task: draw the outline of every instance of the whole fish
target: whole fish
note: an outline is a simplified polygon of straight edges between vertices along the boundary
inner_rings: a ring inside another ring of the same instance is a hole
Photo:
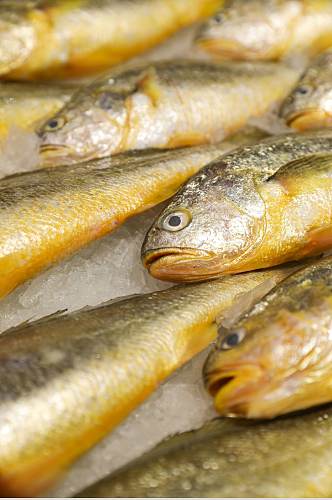
[[[332,131],[298,135],[292,134],[271,138],[254,145],[240,148],[210,163],[183,186],[161,213],[146,236],[142,250],[143,263],[154,277],[169,281],[200,281],[225,274],[231,274],[266,267],[316,254],[332,246],[332,160],[331,151]],[[325,157],[317,154],[326,152]]]
[[[267,423],[254,423],[216,419],[197,431],[185,433],[167,440],[152,451],[126,467],[80,493],[77,497],[90,498],[107,497],[112,498],[139,497],[143,498],[158,497],[199,498],[305,498],[330,498],[332,493],[331,458],[332,434],[332,408],[325,409],[296,416],[292,416]]]
[[[305,130],[332,126],[332,50],[330,49],[317,57],[309,68],[304,74],[295,88],[284,103],[281,109],[281,115],[289,126],[301,131]]]
[[[296,273],[274,289],[243,318],[229,329],[221,328],[221,337],[203,369],[207,388],[214,398],[216,408],[221,414],[254,418],[270,418],[282,414],[332,401],[332,257],[328,257]]]
[[[216,145],[185,148],[174,151],[153,150],[138,152],[126,153],[113,158],[107,158],[73,166],[63,166],[56,169],[34,171],[5,178],[0,181],[0,297],[5,296],[18,285],[57,261],[79,249],[86,244],[114,230],[129,217],[148,209],[174,194],[181,184],[207,163],[238,144],[259,139],[265,134],[257,129],[251,128],[223,143]]]
[[[327,48],[332,44],[332,2],[328,0],[226,0],[223,8],[213,17],[203,24],[197,35],[196,44],[203,49],[226,59],[251,60],[276,60],[295,53],[314,55]]]
[[[292,271],[291,267],[248,274],[207,283],[176,287],[103,305],[99,307],[43,320],[20,327],[0,336],[0,496],[32,496],[44,491],[71,462],[109,432],[157,388],[159,383],[215,339],[217,332],[216,317],[222,317],[235,302],[252,303]],[[249,293],[252,297],[251,301],[245,298]]]
[[[182,27],[189,25],[212,14],[222,4],[221,0],[150,0],[2,0],[0,4],[0,74],[11,79],[29,79],[73,77],[95,73],[121,62],[154,46]]]
[[[28,131],[34,131],[39,125],[57,112],[68,102],[75,90],[77,90],[77,86],[51,84],[45,85],[41,84],[15,83],[0,83],[0,135],[6,135],[11,126],[16,126]]]
[[[202,61],[179,60],[156,63],[141,64],[132,68],[111,73],[79,91],[70,102],[39,130],[42,138],[41,153],[42,163],[46,166],[105,156],[134,149],[157,148],[171,148],[219,141],[242,127],[250,117],[262,114],[274,103],[287,95],[296,83],[299,73],[285,66],[268,63],[253,64],[243,63],[220,65]]]

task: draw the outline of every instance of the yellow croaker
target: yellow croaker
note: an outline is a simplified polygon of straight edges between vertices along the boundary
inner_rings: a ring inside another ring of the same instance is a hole
[[[223,2],[219,0],[60,0],[32,0],[25,2],[18,0],[3,0],[0,5],[0,74],[11,79],[29,79],[75,77],[98,72],[123,61],[154,46],[179,29],[212,14]]]

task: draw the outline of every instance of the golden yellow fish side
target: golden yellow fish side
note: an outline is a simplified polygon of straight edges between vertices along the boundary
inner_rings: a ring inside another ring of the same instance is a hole
[[[14,79],[59,78],[82,76],[102,71],[113,65],[120,63],[160,43],[177,30],[212,14],[222,2],[218,0],[162,0],[126,2],[115,0],[104,0],[97,5],[91,0],[59,0],[55,2],[42,2],[34,8],[28,9],[26,16],[29,25],[33,27],[34,48],[25,60],[5,76]]]
[[[251,423],[220,418],[205,424],[199,431],[187,432],[167,440],[133,463],[110,475],[79,493],[76,497],[91,498],[161,497],[188,498],[268,498],[330,498],[332,489],[332,481],[330,469],[332,435],[331,431],[332,411],[330,406],[303,415],[289,416],[267,424],[263,422]]]
[[[155,389],[157,385],[186,361],[203,349],[215,338],[217,331],[215,319],[226,314],[228,309],[250,292],[259,297],[293,270],[287,268],[229,278],[199,285],[181,286],[89,310],[84,310],[61,317],[45,320],[19,328],[0,338],[0,390],[1,395],[0,410],[1,420],[7,423],[0,427],[1,442],[5,445],[0,448],[0,491],[2,495],[27,496],[44,491],[71,462],[109,432]]]
[[[147,209],[170,197],[187,178],[192,175],[211,158],[210,153],[204,154],[200,157],[174,159],[170,166],[160,162],[155,165],[153,160],[145,165],[126,165],[124,157],[122,166],[106,169],[111,162],[106,160],[104,176],[98,166],[92,174],[93,164],[91,163],[80,169],[61,167],[51,172],[41,171],[16,177],[18,183],[22,182],[28,188],[31,181],[35,186],[32,190],[32,199],[28,197],[13,204],[16,196],[20,197],[22,186],[15,187],[15,177],[0,182],[0,197],[3,205],[1,218],[0,257],[0,297],[4,296],[20,284],[55,262],[69,255],[91,241],[101,237],[115,229],[129,217]],[[38,180],[44,185],[38,189]],[[56,188],[57,183],[62,187]],[[11,184],[7,192],[8,183]]]
[[[292,173],[281,173],[260,186],[258,186],[257,190],[265,205],[264,225],[265,229],[262,240],[252,253],[239,262],[239,267],[235,264],[229,272],[235,273],[272,266],[285,262],[300,259],[321,253],[331,248],[332,244],[332,180],[330,174],[332,167],[332,156],[314,155],[307,160],[298,160],[298,165],[302,164],[304,168]],[[318,169],[321,158],[326,164],[326,169],[322,170]],[[305,170],[305,165],[309,165],[309,170]],[[315,163],[318,167],[315,172]]]
[[[42,164],[46,166],[73,163],[91,158],[103,157],[134,149],[159,148],[175,148],[206,143],[215,143],[242,127],[250,118],[264,113],[288,94],[297,80],[299,72],[285,65],[268,63],[250,64],[216,64],[205,61],[185,59],[138,64],[133,67],[114,71],[81,89],[58,114],[40,127]]]

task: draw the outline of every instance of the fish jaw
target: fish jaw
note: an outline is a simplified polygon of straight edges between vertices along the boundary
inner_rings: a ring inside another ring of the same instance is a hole
[[[40,163],[42,167],[50,167],[62,165],[67,165],[77,163],[80,159],[74,149],[64,145],[50,144],[45,143],[40,146],[39,154],[40,158]]]
[[[184,249],[178,248],[167,248],[148,251],[142,254],[142,260],[143,264],[154,278],[165,281],[178,282],[189,282],[202,281],[206,279],[217,277],[220,273],[218,263],[219,259],[211,252],[188,248]]]
[[[248,49],[240,43],[232,40],[225,39],[221,40],[210,38],[206,38],[206,39],[202,37],[201,39],[197,40],[197,46],[204,51],[212,54],[222,59],[229,60],[239,60],[237,61],[246,60],[269,60],[270,58],[268,53],[264,58],[264,54],[257,52]]]
[[[248,363],[242,364],[238,363],[233,365],[228,365],[218,368],[213,368],[209,371],[205,371],[205,383],[208,391],[214,398],[215,407],[219,414],[230,417],[260,418],[263,416],[252,409],[252,405],[258,393],[266,386],[267,378],[262,368],[258,364]]]
[[[300,112],[294,113],[287,117],[286,120],[287,125],[299,131],[304,131],[312,129],[318,129],[327,127],[332,126],[332,116],[325,111],[321,109],[317,108],[312,108],[310,109],[303,110]]]

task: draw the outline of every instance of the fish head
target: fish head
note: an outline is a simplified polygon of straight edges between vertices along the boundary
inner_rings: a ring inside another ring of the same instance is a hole
[[[300,1],[280,2],[276,0],[270,0],[266,2],[259,0],[230,0],[225,2],[224,8],[203,24],[196,38],[196,42],[202,49],[227,59],[250,60],[260,60],[278,58],[282,55],[286,44],[291,35],[289,29],[295,19],[301,11]]]
[[[332,73],[332,69],[328,75],[321,72],[318,73],[316,69],[312,68],[299,83],[285,101],[281,109],[281,116],[285,121],[287,125],[297,130],[302,131],[327,127],[332,126],[332,87],[331,83]]]
[[[79,91],[58,113],[41,126],[38,132],[41,139],[40,153],[42,165],[51,166],[59,164],[67,164],[85,161],[95,158],[101,158],[121,151],[121,143],[126,133],[127,111],[125,104],[125,96],[101,88],[95,89],[91,87]]]
[[[317,397],[321,391],[322,374],[331,363],[331,346],[332,330],[331,325],[322,329],[312,330],[312,322],[317,319],[310,313],[295,311],[283,308],[272,314],[264,314],[264,302],[255,306],[257,314],[249,314],[248,318],[241,321],[233,328],[227,330],[221,327],[219,331],[220,335],[214,349],[210,354],[204,367],[204,377],[206,388],[214,398],[215,406],[219,413],[227,416],[253,418],[272,418],[278,415],[312,406],[321,402]],[[320,304],[321,310],[332,305]]]
[[[16,69],[29,57],[36,45],[36,35],[34,27],[28,18],[28,6],[29,2],[21,2],[16,4],[8,0],[4,0],[0,6],[0,76]]]
[[[154,223],[147,234],[142,249],[142,257],[143,263],[154,277],[162,280],[178,282],[191,281],[200,281],[229,273],[258,243],[262,236],[264,207],[260,198],[253,200],[256,195],[253,185],[249,187],[250,179],[239,185],[236,178],[222,177],[223,164],[219,161],[206,167],[188,181],[163,211]],[[245,194],[245,185],[251,193]]]

